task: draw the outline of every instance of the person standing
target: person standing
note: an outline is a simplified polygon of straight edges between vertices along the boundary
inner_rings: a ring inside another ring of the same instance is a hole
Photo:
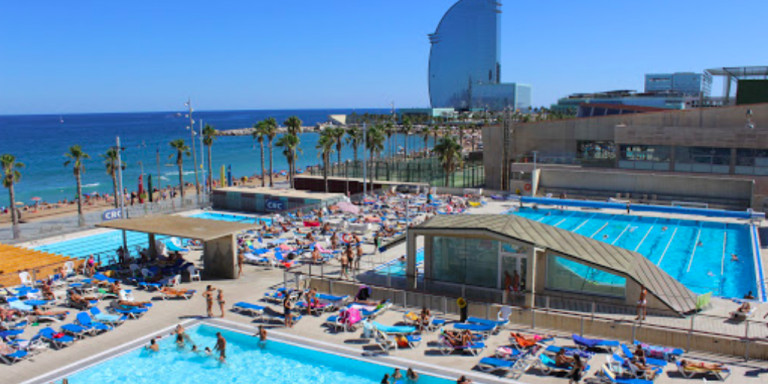
[[[202,294],[206,301],[206,305],[207,315],[209,317],[213,317],[212,309],[213,301],[213,297],[215,289],[210,285],[206,286],[206,291]]]
[[[290,299],[290,295],[286,294],[283,300],[283,306],[285,326],[291,329],[293,325],[292,312],[293,305]]]
[[[465,322],[468,316],[468,302],[462,297],[461,297],[457,299],[457,304],[459,308],[460,312],[460,322],[463,323]]]
[[[642,321],[646,319],[647,313],[647,289],[643,286],[641,286],[641,292],[637,304],[637,315],[636,320],[640,320]]]
[[[362,242],[358,242],[357,247],[357,253],[356,257],[354,261],[353,267],[356,272],[359,272],[361,260],[363,256]]]
[[[348,245],[344,253],[342,254],[340,262],[341,262],[341,278],[344,279],[349,279],[348,272],[350,261],[350,259],[353,257],[350,244]]]
[[[239,279],[241,275],[243,270],[244,262],[245,259],[243,250],[241,248],[238,254],[237,264],[238,268],[238,277]]]
[[[579,383],[582,377],[584,369],[584,365],[579,354],[573,354],[573,362],[571,370],[566,377],[569,378],[569,384]]]
[[[221,362],[225,362],[226,356],[226,345],[227,343],[225,339],[220,332],[216,332],[217,340],[214,350],[219,351],[219,359]]]
[[[220,289],[218,289],[217,301],[219,305],[221,313],[221,317],[223,318],[225,314],[225,312],[224,307],[226,302],[225,301],[223,295],[223,291]]]

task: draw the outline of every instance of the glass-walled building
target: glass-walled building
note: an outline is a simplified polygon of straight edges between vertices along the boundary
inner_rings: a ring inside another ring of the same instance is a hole
[[[477,108],[497,110],[530,106],[530,85],[518,91],[518,84],[501,84],[500,43],[500,28],[501,4],[495,0],[460,0],[453,5],[442,18],[435,32],[429,35],[431,45],[428,76],[430,101],[433,108],[452,108],[463,110]]]

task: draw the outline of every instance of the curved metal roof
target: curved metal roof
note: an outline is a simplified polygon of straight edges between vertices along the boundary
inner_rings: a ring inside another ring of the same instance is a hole
[[[414,229],[420,234],[434,230],[483,230],[524,242],[531,245],[551,250],[593,267],[628,278],[647,288],[649,292],[674,311],[682,314],[695,310],[697,296],[682,284],[639,253],[605,243],[568,231],[527,219],[519,216],[493,214],[495,215],[438,215]]]

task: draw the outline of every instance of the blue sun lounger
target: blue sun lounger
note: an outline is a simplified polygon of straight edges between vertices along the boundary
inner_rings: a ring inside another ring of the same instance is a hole
[[[94,321],[90,316],[88,312],[81,312],[77,314],[76,319],[77,323],[81,326],[88,329],[90,332],[92,334],[109,331],[113,329],[113,327],[106,324]]]
[[[67,346],[71,345],[76,340],[71,336],[55,332],[51,327],[47,327],[40,330],[39,333],[44,341],[49,342],[54,349],[60,349]]]
[[[668,361],[649,357],[646,357],[646,364],[651,366],[662,367],[666,367]],[[633,351],[627,346],[625,344],[621,344],[621,349],[624,356],[629,359],[633,359],[634,355]]]
[[[641,346],[645,352],[647,357],[663,358],[668,361],[674,360],[682,356],[686,352],[682,349],[678,348],[673,348],[643,343],[637,340],[634,340],[634,345],[641,345]]]
[[[140,317],[149,310],[147,308],[143,308],[133,307],[129,308],[119,307],[111,307],[112,311],[119,314],[128,316],[130,318],[135,319]]]
[[[602,373],[603,378],[607,379],[610,383],[621,384],[653,384],[654,382],[650,380],[641,379],[635,378],[622,378],[617,376],[615,372],[613,372],[607,365],[603,367]]]
[[[232,311],[245,315],[262,317],[265,307],[250,303],[241,301],[234,304],[232,308]]]
[[[372,324],[376,329],[382,332],[389,334],[408,334],[416,332],[416,327],[410,326],[389,326],[381,324],[377,322],[373,321]]]
[[[475,317],[470,317],[465,321],[468,323],[478,324],[485,325],[493,325],[500,328],[504,326],[509,323],[509,320],[492,320]]]
[[[453,325],[454,329],[459,330],[468,330],[472,332],[486,333],[492,333],[496,329],[496,325],[488,325],[468,323],[454,323]]]
[[[4,354],[0,355],[0,360],[9,365],[22,360],[28,356],[28,352],[24,350],[17,350],[9,354]]]
[[[569,372],[571,371],[572,367],[568,366],[561,366],[556,364],[555,360],[551,357],[545,354],[541,354],[539,357],[539,362],[538,362],[540,370],[546,374]],[[589,365],[586,365],[583,370],[585,373],[589,371],[590,367]]]
[[[618,348],[621,344],[615,340],[595,339],[591,339],[587,338],[574,334],[573,333],[572,338],[574,342],[579,348],[587,350],[606,350],[612,353],[614,348]]]
[[[94,319],[97,321],[114,326],[121,324],[129,317],[125,315],[121,316],[111,314],[107,314],[100,311],[98,307],[93,307],[89,309],[89,310]]]
[[[498,371],[509,372],[516,363],[516,360],[512,360],[502,359],[494,357],[483,357],[477,364],[478,369],[484,372],[491,372]]]

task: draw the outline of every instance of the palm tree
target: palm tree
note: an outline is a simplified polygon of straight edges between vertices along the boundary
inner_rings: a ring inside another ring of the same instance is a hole
[[[292,189],[294,185],[293,174],[293,170],[297,151],[299,151],[299,140],[298,136],[293,135],[289,134],[285,134],[277,140],[276,145],[283,148],[283,155],[285,156],[289,166],[289,180],[290,186]]]
[[[355,165],[358,160],[358,148],[362,141],[362,132],[359,127],[352,126],[347,128],[346,132],[347,136],[346,142],[353,148],[353,158]]]
[[[331,128],[331,134],[336,144],[337,160],[339,167],[341,167],[342,159],[341,160],[342,155],[342,151],[343,141],[345,135],[345,131],[343,127]]]
[[[16,162],[15,156],[8,154],[4,154],[0,156],[0,164],[2,165],[3,175],[3,186],[7,188],[9,192],[10,214],[11,212],[12,224],[13,238],[17,240],[20,236],[18,217],[16,213],[15,197],[14,184],[20,181],[21,177],[21,173],[19,169],[23,168],[24,164],[20,162]]]
[[[408,139],[413,127],[411,122],[409,118],[408,117],[404,117],[403,119],[402,130],[405,136],[404,153],[404,158],[408,159],[407,158],[408,154]]]
[[[273,140],[277,134],[277,130],[278,126],[275,118],[269,117],[263,121],[265,131],[265,135],[268,141],[269,159],[269,186],[273,188]]]
[[[183,204],[185,193],[183,178],[183,155],[190,156],[191,152],[189,146],[187,146],[183,139],[177,139],[170,142],[170,146],[176,151],[176,164],[178,168],[179,184],[180,193],[181,199]],[[169,158],[173,158],[174,154],[172,153]]]
[[[69,151],[63,155],[69,159],[63,163],[65,167],[71,164],[73,165],[73,172],[76,179],[78,216],[78,220],[79,226],[85,226],[85,221],[82,210],[82,190],[81,175],[84,171],[84,160],[91,157],[83,151],[80,145],[74,145],[69,148]]]
[[[213,187],[212,182],[213,182],[212,171],[212,145],[216,138],[216,129],[212,125],[206,124],[202,132],[203,138],[203,144],[207,150],[207,180],[208,188],[212,191]]]
[[[260,156],[261,178],[261,186],[265,187],[264,145],[265,138],[268,134],[269,129],[267,126],[267,120],[263,120],[254,125],[253,137],[259,142],[260,146]]]
[[[119,202],[118,198],[119,194],[117,182],[118,160],[118,152],[116,148],[109,148],[105,153],[100,155],[104,160],[104,164],[106,169],[106,173],[111,177],[113,186],[114,200],[115,207],[119,209]],[[122,171],[126,168],[126,163],[121,163]]]
[[[432,132],[432,127],[428,125],[426,125],[422,128],[421,133],[424,143],[424,150],[425,156],[426,158],[429,152],[428,141],[430,136]]]
[[[334,132],[335,128],[330,128],[324,130],[321,134],[317,144],[316,148],[320,150],[320,154],[323,162],[323,167],[324,189],[327,194],[329,192],[328,183],[328,169],[330,161],[330,156],[334,150],[334,146],[336,143],[336,137]]]
[[[302,131],[302,123],[301,119],[296,116],[290,116],[282,123],[286,126],[288,134],[296,136]]]
[[[439,143],[434,148],[435,153],[437,153],[445,174],[445,186],[448,187],[451,174],[453,173],[457,166],[462,163],[461,145],[452,137],[441,138]]]
[[[392,148],[393,144],[391,140],[391,138],[395,132],[394,125],[390,122],[386,123],[386,124],[384,128],[384,132],[386,136],[387,147],[389,152],[389,154],[394,160],[394,156],[392,152]]]
[[[366,147],[369,151],[371,160],[369,166],[373,167],[374,159],[376,154],[380,154],[383,149],[385,137],[382,127],[378,125],[373,125],[366,131]],[[373,180],[373,174],[372,169],[370,175]],[[375,168],[378,170],[378,167]]]

